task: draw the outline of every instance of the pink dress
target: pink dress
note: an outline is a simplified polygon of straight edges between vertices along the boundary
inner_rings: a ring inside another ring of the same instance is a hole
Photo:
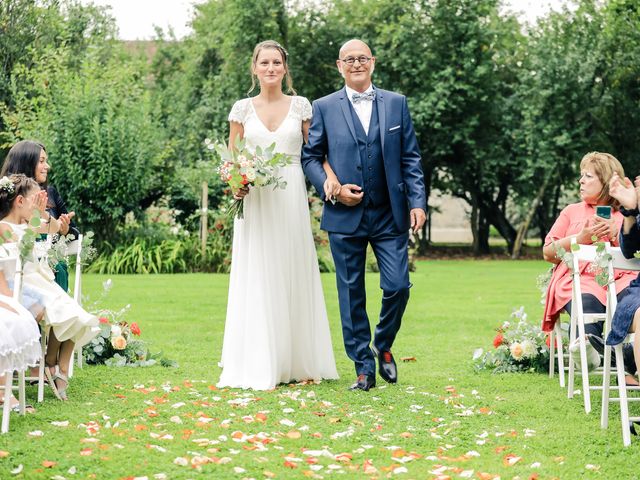
[[[555,266],[547,292],[542,328],[545,331],[551,331],[564,307],[572,298],[572,280],[569,268],[562,262]],[[569,205],[562,211],[546,237],[545,246],[559,239],[572,235],[576,235],[582,230],[589,218],[595,216],[595,207],[584,202]],[[606,304],[606,289],[598,284],[595,279],[595,272],[589,271],[589,263],[580,262],[580,268],[582,293],[594,295],[602,304]],[[616,270],[614,272],[617,293],[627,287],[637,276],[637,272]],[[623,217],[619,211],[612,211],[613,218],[621,228]],[[616,239],[610,243],[614,246],[618,246],[618,240]]]

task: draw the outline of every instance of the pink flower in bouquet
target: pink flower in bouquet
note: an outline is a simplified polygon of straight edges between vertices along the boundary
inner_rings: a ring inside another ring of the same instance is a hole
[[[111,342],[115,350],[123,350],[127,347],[127,342],[125,338],[121,335],[112,339]]]
[[[109,319],[106,317],[99,317],[99,322],[102,324],[107,324],[109,323]]]
[[[504,343],[504,338],[502,334],[497,334],[494,338],[493,342],[494,348],[497,348]]]
[[[137,323],[135,322],[133,322],[130,326],[131,333],[136,336],[140,336],[141,334],[141,330]]]

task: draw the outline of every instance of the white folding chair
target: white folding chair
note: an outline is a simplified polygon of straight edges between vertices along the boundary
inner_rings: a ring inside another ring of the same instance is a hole
[[[582,292],[580,278],[580,262],[593,262],[597,256],[597,247],[593,245],[585,245],[577,244],[574,237],[572,243],[572,297],[571,320],[569,332],[569,346],[577,339],[579,343],[580,368],[578,372],[575,354],[569,347],[568,364],[568,398],[573,398],[576,372],[581,375],[584,406],[586,414],[591,413],[591,390],[601,390],[603,386],[597,385],[591,386],[589,379],[589,370],[587,360],[585,325],[602,321],[605,323],[604,331],[612,316],[613,309],[611,303],[611,289],[608,290],[606,312],[602,314],[583,313]],[[600,368],[592,373],[596,374],[602,374],[602,369]],[[607,242],[605,248],[611,248]],[[615,289],[612,297],[615,301]]]
[[[0,268],[6,276],[14,275],[14,286],[13,299],[17,302],[21,295],[22,280],[21,269],[21,263],[19,257],[8,257],[0,259]],[[4,389],[4,402],[2,412],[2,419],[0,429],[0,433],[4,434],[9,431],[9,424],[11,409],[11,397],[13,389],[13,372],[7,372],[5,378],[4,386],[0,387]],[[19,410],[21,415],[26,415],[25,384],[25,372],[21,370],[18,374],[18,392]]]
[[[74,300],[80,305],[82,305],[81,276],[82,270],[82,263],[81,259],[83,235],[79,234],[77,239],[71,242],[67,246],[67,256],[75,256],[76,263],[75,264],[75,273],[73,295]],[[69,368],[68,376],[70,379],[73,375],[74,369],[74,360],[73,355],[77,355],[77,366],[82,369],[83,362],[82,347],[77,345],[72,356]]]
[[[612,347],[605,344],[603,374],[601,424],[602,428],[608,428],[609,403],[619,402],[623,442],[624,446],[629,446],[631,442],[629,421],[639,421],[640,417],[629,417],[629,401],[640,401],[640,397],[631,397],[627,396],[628,391],[640,391],[640,386],[626,386],[623,353],[623,346],[634,342],[634,334],[628,334],[621,344],[616,345],[613,349],[615,356],[616,366],[618,397],[610,397],[611,365],[611,357]],[[608,292],[611,296],[612,308],[612,317],[617,307],[616,291],[613,273],[614,269],[640,271],[640,259],[626,259],[619,248],[608,247],[607,252],[612,256],[609,265],[609,287]],[[611,325],[609,321],[606,325],[604,338],[606,339],[611,329]]]

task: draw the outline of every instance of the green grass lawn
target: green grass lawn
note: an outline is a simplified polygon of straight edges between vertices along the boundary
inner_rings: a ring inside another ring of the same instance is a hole
[[[470,357],[476,347],[490,348],[495,328],[508,317],[513,307],[524,306],[530,319],[537,322],[542,313],[535,277],[547,268],[539,261],[463,261],[421,261],[412,277],[414,285],[404,323],[394,349],[395,358],[416,356],[416,362],[399,364],[399,384],[389,387],[379,378],[379,387],[367,392],[347,391],[354,378],[353,367],[343,352],[334,279],[329,273],[323,278],[340,380],[314,385],[285,385],[271,392],[215,390],[226,308],[227,276],[210,274],[139,276],[117,276],[106,306],[132,305],[129,321],[138,321],[152,350],[160,350],[180,364],[179,368],[123,368],[85,367],[74,375],[67,404],[58,403],[49,391],[34,415],[12,417],[10,434],[1,437],[0,478],[46,479],[197,478],[332,478],[437,478],[637,478],[640,440],[634,438],[631,447],[623,450],[617,411],[614,407],[608,431],[599,429],[599,396],[594,395],[594,413],[585,416],[580,396],[570,401],[555,379],[539,374],[475,374]],[[372,319],[377,315],[380,298],[376,274],[368,277],[369,308]],[[84,293],[97,297],[106,276],[85,275]],[[28,394],[35,401],[35,388],[30,387]],[[22,464],[21,474],[10,473]]]

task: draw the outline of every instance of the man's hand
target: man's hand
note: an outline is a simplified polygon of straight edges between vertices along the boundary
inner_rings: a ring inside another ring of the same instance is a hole
[[[416,233],[422,228],[426,221],[426,212],[421,208],[415,208],[410,211],[411,228],[414,233]]]
[[[362,201],[363,197],[363,193],[361,187],[354,184],[345,184],[341,186],[340,191],[337,196],[337,200],[341,203],[347,206],[356,206]]]

